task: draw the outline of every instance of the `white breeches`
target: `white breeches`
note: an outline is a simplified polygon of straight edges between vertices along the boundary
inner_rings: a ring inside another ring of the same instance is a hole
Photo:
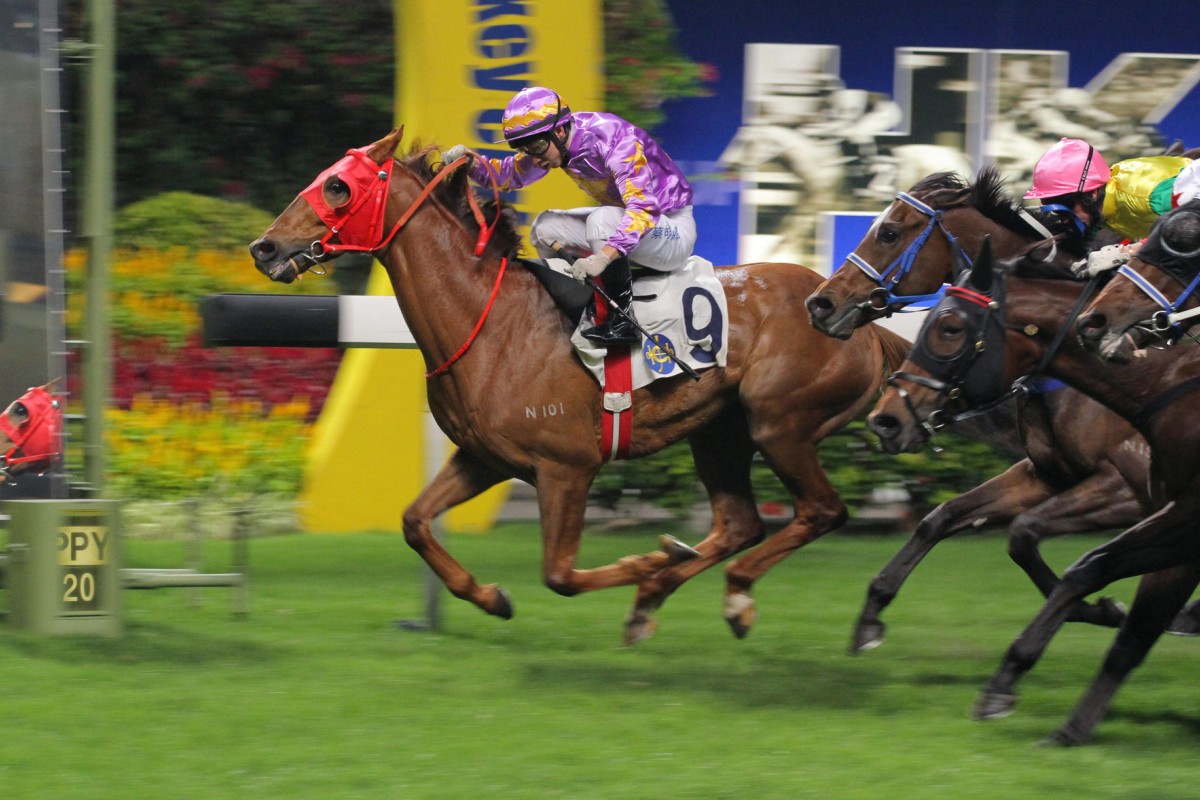
[[[539,214],[532,222],[530,240],[540,256],[546,258],[556,255],[549,244],[556,242],[569,247],[584,248],[597,253],[615,232],[624,214],[624,208],[609,206],[561,210],[548,210]],[[693,251],[697,235],[691,205],[661,216],[656,226],[648,231],[637,245],[628,255],[633,264],[665,272],[682,268]]]

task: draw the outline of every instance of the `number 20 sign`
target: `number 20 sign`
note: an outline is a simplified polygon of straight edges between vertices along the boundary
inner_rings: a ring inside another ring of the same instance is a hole
[[[99,609],[105,589],[103,581],[112,573],[105,568],[111,557],[109,546],[109,531],[102,517],[76,516],[59,528],[57,544],[58,562],[61,569],[61,600],[64,613],[90,613]]]

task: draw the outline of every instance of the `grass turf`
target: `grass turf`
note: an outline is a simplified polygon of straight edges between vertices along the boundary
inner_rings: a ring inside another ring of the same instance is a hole
[[[717,569],[685,586],[661,610],[658,636],[631,649],[618,644],[632,589],[562,598],[541,586],[538,533],[516,524],[483,536],[452,536],[447,546],[481,581],[502,583],[513,595],[517,617],[505,623],[443,593],[438,633],[398,631],[392,620],[423,613],[423,568],[397,535],[281,536],[251,542],[251,614],[234,621],[227,589],[200,589],[204,604],[190,608],[184,590],[123,593],[127,633],[119,639],[43,638],[0,627],[0,672],[5,690],[0,741],[0,796],[7,798],[647,798],[1000,798],[1027,797],[1194,798],[1200,721],[1193,671],[1200,641],[1165,636],[1121,693],[1092,746],[1067,750],[1033,746],[1061,723],[1093,675],[1113,636],[1110,630],[1068,625],[1024,683],[1017,715],[991,724],[972,722],[968,709],[1007,645],[1040,605],[1033,586],[1008,560],[998,535],[963,537],[945,542],[923,563],[888,612],[889,638],[879,650],[853,658],[845,650],[868,580],[901,544],[899,537],[833,535],[794,555],[755,588],[761,617],[747,640],[734,640],[720,616],[722,583]],[[654,546],[651,532],[588,536],[580,564],[592,567]],[[175,543],[133,541],[125,544],[127,566],[172,566],[181,560]],[[1047,543],[1043,551],[1059,569],[1100,538],[1074,538]],[[211,543],[212,568],[222,568],[225,545]],[[1108,593],[1127,600],[1134,584],[1125,581]]]

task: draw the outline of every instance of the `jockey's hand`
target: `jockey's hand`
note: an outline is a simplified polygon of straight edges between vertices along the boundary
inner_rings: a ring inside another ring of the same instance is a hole
[[[441,154],[442,163],[448,165],[459,159],[471,153],[466,146],[462,144],[455,144]]]
[[[588,277],[594,277],[600,275],[612,260],[605,252],[599,251],[585,258],[578,259],[570,265],[569,269],[574,278],[582,282]]]
[[[1126,244],[1113,244],[1101,248],[1091,253],[1087,257],[1076,262],[1072,266],[1072,271],[1081,278],[1090,278],[1100,274],[1117,268],[1131,260],[1136,248]]]

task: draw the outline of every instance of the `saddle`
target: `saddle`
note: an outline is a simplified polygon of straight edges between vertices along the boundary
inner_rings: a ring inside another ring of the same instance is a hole
[[[638,388],[660,378],[681,374],[656,345],[671,347],[676,356],[697,370],[713,366],[724,366],[727,352],[728,316],[724,292],[708,261],[693,255],[685,268],[668,273],[633,267],[635,314],[640,324],[654,336],[656,342],[643,342],[633,367],[633,386]],[[560,259],[522,259],[516,260],[540,281],[561,311],[576,328],[572,341],[581,360],[602,386],[605,349],[580,336],[580,323],[594,298],[591,289],[566,274],[566,262]]]

